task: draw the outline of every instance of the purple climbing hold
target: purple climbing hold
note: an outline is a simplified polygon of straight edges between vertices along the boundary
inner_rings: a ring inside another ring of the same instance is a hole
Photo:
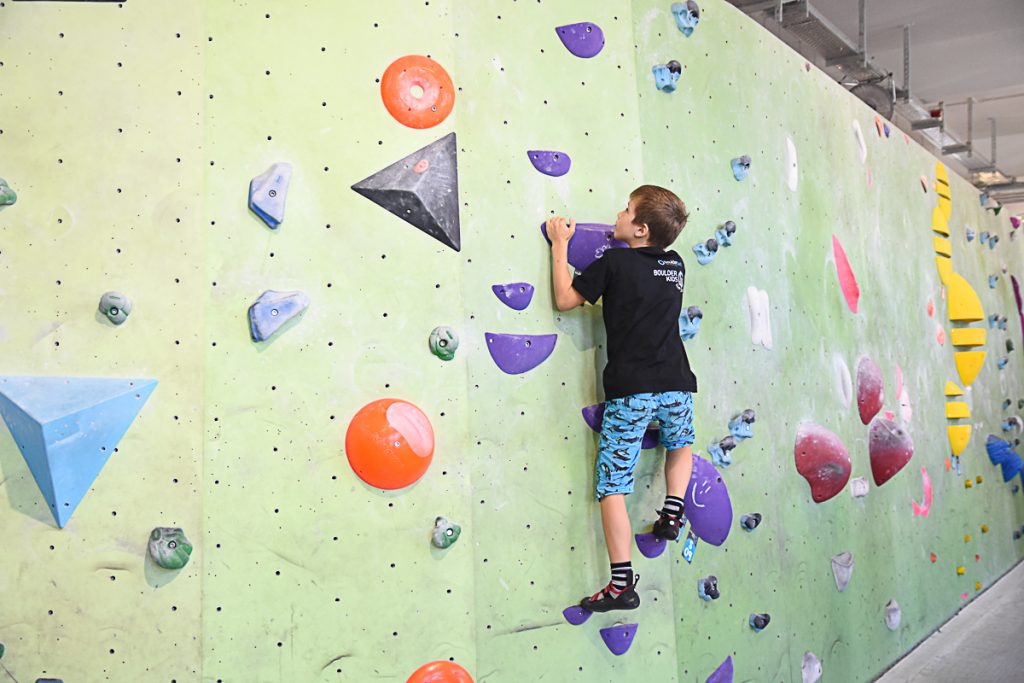
[[[571,161],[570,157],[566,153],[558,151],[538,150],[528,150],[528,156],[535,169],[546,175],[557,177],[564,175],[570,170]]]
[[[706,679],[706,683],[733,683],[734,671],[731,655]]]
[[[589,619],[593,612],[584,609],[578,605],[574,605],[564,609],[562,613],[568,623],[575,626],[581,625]]]
[[[601,403],[584,407],[582,410],[583,417],[587,425],[595,432],[600,433],[602,428],[605,403]],[[649,426],[646,430],[642,439],[641,448],[645,450],[655,448],[659,442],[660,431],[658,426]]]
[[[696,536],[712,545],[719,546],[725,541],[731,528],[733,515],[729,496],[726,485],[720,474],[711,463],[699,456],[693,454],[693,469],[685,500],[685,513],[691,525],[691,529]]]
[[[636,544],[642,555],[648,558],[655,558],[661,555],[667,546],[666,540],[658,537],[651,533],[635,534]]]
[[[563,44],[573,55],[583,58],[591,58],[597,55],[604,47],[604,37],[602,29],[597,25],[591,22],[580,22],[556,27],[556,33]]]
[[[581,271],[602,256],[604,252],[610,248],[629,247],[626,243],[613,239],[614,226],[605,224],[577,223],[575,232],[568,245],[568,261],[576,270]],[[546,230],[546,223],[541,225],[541,230],[544,237],[550,243]]]
[[[542,335],[524,335],[485,333],[488,351],[499,369],[508,374],[520,374],[533,369],[546,360],[554,350],[558,334]]]
[[[600,630],[601,636],[609,650],[618,657],[624,654],[629,650],[637,630],[638,624],[634,623],[607,627]]]
[[[515,310],[523,310],[528,307],[532,299],[534,292],[534,286],[525,282],[517,282],[513,283],[492,285],[492,290],[501,302]]]

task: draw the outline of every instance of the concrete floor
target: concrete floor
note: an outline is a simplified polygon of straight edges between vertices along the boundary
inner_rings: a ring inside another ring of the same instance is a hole
[[[1024,683],[1024,561],[993,585],[878,679],[877,683],[927,682],[932,683],[960,682],[983,683]]]

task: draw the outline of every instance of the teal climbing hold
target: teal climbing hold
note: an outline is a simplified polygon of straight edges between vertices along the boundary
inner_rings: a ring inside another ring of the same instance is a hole
[[[49,507],[59,528],[65,526],[141,408],[157,385],[157,380],[140,379],[17,376],[0,377],[0,412]]]

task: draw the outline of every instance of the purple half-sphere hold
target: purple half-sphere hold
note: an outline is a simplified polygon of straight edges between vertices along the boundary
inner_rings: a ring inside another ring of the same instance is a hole
[[[528,156],[535,169],[546,175],[557,177],[564,175],[570,170],[571,162],[570,156],[561,151],[535,150],[528,150]]]
[[[609,650],[616,656],[620,656],[629,650],[639,624],[633,624],[626,624],[603,628],[600,631],[601,636]]]
[[[547,359],[553,351],[558,334],[542,335],[525,335],[485,333],[488,351],[496,364],[502,371],[508,374],[520,374],[531,370],[539,365]]]
[[[693,469],[686,495],[685,506],[685,514],[689,521],[694,534],[711,545],[719,546],[727,539],[732,523],[733,515],[729,496],[726,485],[721,475],[711,463],[699,456],[693,454]]]
[[[581,271],[602,256],[604,252],[610,248],[616,248],[629,247],[626,243],[613,239],[614,226],[605,224],[577,223],[575,232],[568,245],[568,261],[576,270]],[[544,238],[550,243],[546,230],[546,222],[540,226]]]
[[[535,290],[533,285],[525,282],[517,282],[513,283],[492,285],[492,290],[501,302],[515,310],[523,310],[528,307],[531,301]]]
[[[591,58],[597,55],[604,47],[604,37],[602,29],[597,25],[591,22],[580,22],[556,27],[556,32],[562,43],[573,55],[583,58]]]
[[[562,613],[567,622],[572,625],[577,626],[582,624],[588,620],[593,613],[590,611],[584,609],[578,605],[574,605],[564,609]]]
[[[595,432],[600,433],[602,428],[605,403],[600,403],[582,408],[582,415],[587,425]],[[642,440],[641,447],[643,450],[654,448],[659,444],[660,430],[658,426],[649,426],[646,430]]]
[[[730,655],[706,680],[706,683],[733,683],[734,672],[733,663]]]
[[[657,537],[652,533],[635,534],[636,544],[642,555],[648,558],[654,558],[660,556],[664,551],[667,546],[667,542],[663,539]]]

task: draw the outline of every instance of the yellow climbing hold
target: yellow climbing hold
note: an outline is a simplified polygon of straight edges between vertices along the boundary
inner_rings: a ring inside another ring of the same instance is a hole
[[[951,381],[947,381],[945,389],[945,396],[956,396],[963,395],[963,390],[960,389],[960,387]]]
[[[932,230],[948,237],[951,234],[948,226],[948,221],[938,207],[933,209],[932,218]]]
[[[935,190],[938,196],[938,207],[944,216],[948,221],[951,216],[951,196],[949,184],[948,174],[945,168],[941,163],[937,163],[936,168],[936,181]]]
[[[951,331],[951,341],[954,346],[973,347],[985,345],[987,340],[986,328],[961,327],[963,328],[953,328]]]
[[[976,483],[979,484],[983,483],[983,479],[982,475],[977,475],[976,479]]]
[[[982,587],[982,583],[980,581],[976,581],[975,585],[975,589],[978,591],[980,591]]]
[[[980,300],[976,292],[966,280],[956,272],[951,272],[948,283],[948,296],[949,320],[969,322],[983,320],[985,316]]]
[[[965,534],[964,538],[964,542],[968,544],[971,540],[971,535],[969,534]]]
[[[982,533],[988,533],[989,529],[988,525],[986,524],[982,524],[980,528]]]
[[[965,569],[963,565],[957,567],[956,571],[957,575],[964,575],[965,573]]]
[[[946,418],[951,419],[970,418],[970,412],[966,403],[960,402],[946,402]]]
[[[933,236],[933,247],[935,252],[944,256],[951,257],[951,245],[950,240],[940,237]]]
[[[972,480],[968,479],[966,480],[965,481],[965,488],[968,489],[972,488],[973,484]]]
[[[963,351],[953,353],[958,373],[962,383],[966,386],[972,383],[979,373],[983,364],[986,353],[982,351]]]
[[[935,261],[940,280],[943,285],[947,285],[953,272],[952,269],[952,262],[949,257],[941,256],[936,256]]]
[[[958,455],[964,451],[970,439],[972,431],[972,425],[951,425],[947,426],[948,437],[953,455]]]

